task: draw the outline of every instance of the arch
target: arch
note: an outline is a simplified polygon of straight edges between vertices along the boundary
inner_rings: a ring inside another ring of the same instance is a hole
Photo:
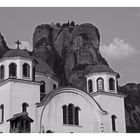
[[[23,76],[26,77],[30,77],[30,65],[26,63],[24,63],[22,67],[23,72]]]
[[[116,115],[112,115],[111,117],[112,121],[112,131],[116,131],[116,124],[115,120],[117,119]]]
[[[54,90],[48,94],[48,96],[43,99],[42,102],[37,105],[37,107],[41,107],[41,106],[43,107],[41,113],[39,123],[40,121],[39,125],[40,133],[42,129],[43,116],[44,117],[43,115],[47,106],[54,97],[60,95],[60,94],[64,94],[68,93],[70,94],[74,94],[78,95],[77,94],[82,97],[93,106],[96,107],[94,108],[98,110],[97,111],[103,115],[107,115],[108,113],[107,111],[103,110],[96,100],[89,94],[88,94],[85,92],[76,88],[68,87],[59,87],[61,88],[56,88],[58,89]],[[97,118],[99,122],[101,122],[100,117],[97,116]],[[97,115],[97,113],[95,114]]]
[[[63,124],[68,124],[68,109],[67,105],[64,105],[62,106],[63,110]]]
[[[40,90],[41,93],[45,93],[45,82],[43,81],[41,81]]]
[[[1,114],[0,113],[1,117],[0,123],[3,123],[4,121],[4,104],[1,104],[0,106]]]
[[[104,79],[100,77],[96,80],[97,86],[97,90],[99,91],[102,90],[100,91],[104,90]]]
[[[115,80],[112,78],[110,78],[109,81],[109,90],[115,90]]]
[[[89,93],[93,92],[93,84],[91,79],[89,80],[88,81],[88,87]]]
[[[75,107],[75,125],[79,125],[79,114],[80,108],[79,107]]]
[[[16,77],[17,75],[17,65],[14,63],[10,63],[9,66],[9,77]]]
[[[29,106],[25,101],[22,105],[22,112],[27,112],[27,107],[29,107]]]
[[[0,70],[0,79],[4,79],[4,65],[1,65]]]

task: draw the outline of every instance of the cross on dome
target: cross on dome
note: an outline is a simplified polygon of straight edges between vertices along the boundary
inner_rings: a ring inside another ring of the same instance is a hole
[[[17,45],[17,49],[19,49],[19,45],[22,43],[18,40],[15,42]]]

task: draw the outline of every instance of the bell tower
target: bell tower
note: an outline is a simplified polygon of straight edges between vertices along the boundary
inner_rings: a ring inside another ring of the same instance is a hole
[[[103,65],[94,65],[96,66],[92,69],[90,71],[86,76],[87,82],[87,93],[91,95],[101,106],[104,110],[108,110],[108,116],[102,120],[102,123],[104,127],[108,127],[104,125],[108,124],[106,123],[110,124],[111,131],[110,129],[109,132],[126,132],[125,123],[125,115],[124,102],[124,98],[125,96],[117,91],[118,78],[120,77],[118,73],[114,72],[109,66]]]

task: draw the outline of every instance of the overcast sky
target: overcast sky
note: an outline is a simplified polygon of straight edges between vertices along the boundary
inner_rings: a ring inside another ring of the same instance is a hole
[[[74,21],[79,24],[88,22],[93,24],[98,27],[101,37],[101,43],[100,50],[102,54],[106,59],[111,67],[115,71],[119,73],[121,77],[119,81],[120,85],[123,85],[130,82],[140,83],[140,8],[0,8],[0,32],[4,37],[9,47],[13,47],[14,42],[19,39],[28,46],[28,41],[32,47],[32,37],[35,27],[40,24],[56,22],[60,22],[61,23],[69,21]]]

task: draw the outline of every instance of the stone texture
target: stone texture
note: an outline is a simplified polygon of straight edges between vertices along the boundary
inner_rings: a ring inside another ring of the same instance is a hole
[[[121,87],[119,87],[119,91],[128,96],[125,97],[125,108],[126,122],[127,132],[140,132],[140,84],[130,83],[127,84]]]
[[[47,25],[49,24],[44,25],[40,25],[36,27],[33,37],[33,56],[40,58],[48,64],[49,64],[52,69],[61,80],[61,84],[64,85],[72,85],[72,83],[78,79],[77,76],[73,70],[80,66],[82,68],[82,72],[86,66],[90,65],[103,64],[108,65],[106,61],[101,55],[99,51],[100,39],[100,35],[98,30],[94,25],[87,23],[75,26],[75,23],[71,22],[70,24],[69,22],[62,25],[58,24],[54,25]],[[82,75],[83,79],[85,78]],[[77,72],[79,71],[77,68]],[[74,81],[71,80],[73,79]]]
[[[3,36],[2,36],[0,32],[0,58],[10,49],[8,48]]]

